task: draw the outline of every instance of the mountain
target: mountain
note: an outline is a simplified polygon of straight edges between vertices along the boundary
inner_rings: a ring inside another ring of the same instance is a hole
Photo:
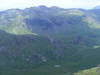
[[[95,9],[100,9],[100,6],[96,6],[96,7],[93,8]]]
[[[33,34],[31,33],[36,34],[34,33],[39,34],[43,34],[45,35],[55,33],[55,34],[60,33],[73,33],[74,31],[74,34],[81,30],[82,34],[83,32],[85,33],[90,32],[96,29],[100,29],[99,21],[100,17],[98,12],[100,11],[95,12],[92,10],[75,9],[64,9],[56,7],[53,7],[49,8],[45,6],[40,6],[38,7],[33,7],[22,10],[16,9],[12,9],[5,11],[1,12],[0,15],[0,21],[1,19],[0,25],[0,29],[5,31],[9,33],[18,34]]]
[[[40,7],[35,7],[27,8],[23,10],[17,9],[11,9],[4,11],[0,12],[0,74],[3,75],[74,75],[74,73],[76,73],[81,70],[83,71],[98,66],[100,63],[100,21],[100,10],[98,9],[84,10],[86,9],[65,9],[57,7],[51,7],[49,8],[45,6],[38,6]],[[82,75],[81,73],[78,75]]]

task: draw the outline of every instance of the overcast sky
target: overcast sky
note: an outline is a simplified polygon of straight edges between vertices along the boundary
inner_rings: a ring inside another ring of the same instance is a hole
[[[98,5],[100,5],[100,0],[0,0],[0,10],[2,10],[14,8],[21,8],[21,9],[34,6],[45,5],[49,7],[52,6],[58,6],[64,8],[85,8],[89,9],[87,8],[92,8]]]

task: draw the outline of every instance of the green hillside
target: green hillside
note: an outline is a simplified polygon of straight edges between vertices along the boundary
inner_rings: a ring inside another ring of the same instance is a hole
[[[99,9],[93,9],[89,10],[81,9],[64,9],[56,7],[50,7],[50,8],[43,6],[38,6],[40,7],[35,7],[27,8],[23,10],[17,9],[12,9],[0,12],[0,75],[74,75],[74,73],[76,73],[75,75],[100,75],[100,74],[96,72],[99,68],[97,67],[100,63],[100,21],[99,23],[100,18]],[[92,68],[95,67],[97,68]],[[91,68],[93,69],[88,69]]]
[[[73,34],[80,32],[78,31],[81,31],[80,34],[82,33],[95,32],[100,29],[100,25],[99,27],[100,22],[99,21],[100,17],[98,12],[99,8],[98,10],[93,10],[95,9],[91,10],[77,9],[62,9],[57,7],[53,7],[49,8],[44,6],[39,6],[41,7],[33,7],[22,10],[18,9],[12,9],[1,12],[0,13],[0,29],[5,31],[9,33],[18,34],[32,34],[32,33],[36,34],[51,35],[52,33],[55,34],[60,34],[65,33],[70,34],[74,33]],[[42,11],[43,10],[45,11]]]
[[[80,73],[75,73],[75,75],[100,75],[100,68],[99,67],[95,67],[95,68],[85,70],[78,72]]]

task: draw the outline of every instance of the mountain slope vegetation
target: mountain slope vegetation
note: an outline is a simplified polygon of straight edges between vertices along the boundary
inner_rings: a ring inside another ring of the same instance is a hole
[[[39,75],[74,75],[75,72],[77,74],[78,71],[83,70],[82,73],[85,75],[84,70],[97,66],[100,64],[100,37],[100,21],[99,23],[100,18],[99,9],[83,10],[85,9],[66,9],[55,7],[51,7],[49,8],[44,6],[41,6],[37,7],[33,7],[22,10],[18,9],[12,9],[0,12],[0,74],[3,75],[34,75],[32,74]],[[78,75],[82,75],[81,73],[78,73]]]
[[[100,67],[96,67],[94,68],[85,70],[78,72],[80,73],[75,73],[75,75],[100,75]]]
[[[41,34],[39,33],[44,34],[50,34],[54,33],[58,34],[63,33],[70,33],[72,34],[73,32],[76,33],[81,30],[81,33],[85,33],[90,32],[100,29],[99,22],[100,17],[99,14],[99,10],[95,9],[91,10],[75,9],[64,9],[56,7],[52,7],[50,8],[43,6],[39,6],[41,7],[36,7],[28,8],[23,10],[15,9],[11,9],[0,13],[0,21],[1,19],[0,25],[0,29],[1,29],[7,32],[17,34],[29,34],[34,33]]]

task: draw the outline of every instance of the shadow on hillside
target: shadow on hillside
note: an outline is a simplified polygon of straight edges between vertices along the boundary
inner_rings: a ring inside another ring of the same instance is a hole
[[[57,58],[57,56],[51,56],[53,55],[55,51],[50,52],[52,49],[53,48],[55,47],[55,43],[54,45],[53,43],[54,47],[51,46],[50,40],[49,42],[48,39],[47,39],[43,37],[31,35],[18,35],[10,34],[4,31],[0,30],[0,67],[1,71],[3,69],[9,69],[9,68],[11,69],[16,68],[20,70],[25,69],[33,69],[37,67],[42,70],[43,69],[43,65],[50,67],[51,67],[50,63],[51,64],[57,63],[63,61],[64,64],[61,64],[66,66],[62,66],[66,69],[70,68],[71,73],[72,72],[75,72],[83,69],[87,69],[93,67],[94,67],[100,64],[99,57],[100,57],[99,55],[100,51],[96,49],[95,51],[90,51],[84,52],[87,54],[85,55],[92,54],[92,58],[91,55],[86,57],[85,56],[83,61],[81,57],[79,60],[80,61],[74,61],[74,57],[73,60],[72,59],[71,64],[70,62],[71,61],[66,61],[70,58],[66,58],[66,60],[60,59],[56,61],[55,61]],[[40,62],[42,61],[46,62],[46,64],[45,62],[45,64]],[[48,62],[45,61],[48,61],[47,60],[48,59],[49,59],[51,60]],[[50,50],[48,47],[47,49],[48,45],[50,46]],[[67,65],[68,62],[71,65]],[[51,61],[54,62],[55,63],[51,63]],[[61,71],[63,72],[63,67]],[[81,54],[76,55],[78,56]],[[46,59],[45,57],[46,57],[48,58]],[[54,59],[51,59],[52,57]],[[64,72],[66,72],[65,69]],[[75,59],[77,58],[76,56]],[[72,53],[71,55],[73,55]],[[42,56],[43,54],[44,56]],[[47,47],[46,46],[47,44]],[[48,50],[45,50],[46,49]],[[40,54],[37,54],[38,53]],[[45,70],[45,67],[44,68]]]

